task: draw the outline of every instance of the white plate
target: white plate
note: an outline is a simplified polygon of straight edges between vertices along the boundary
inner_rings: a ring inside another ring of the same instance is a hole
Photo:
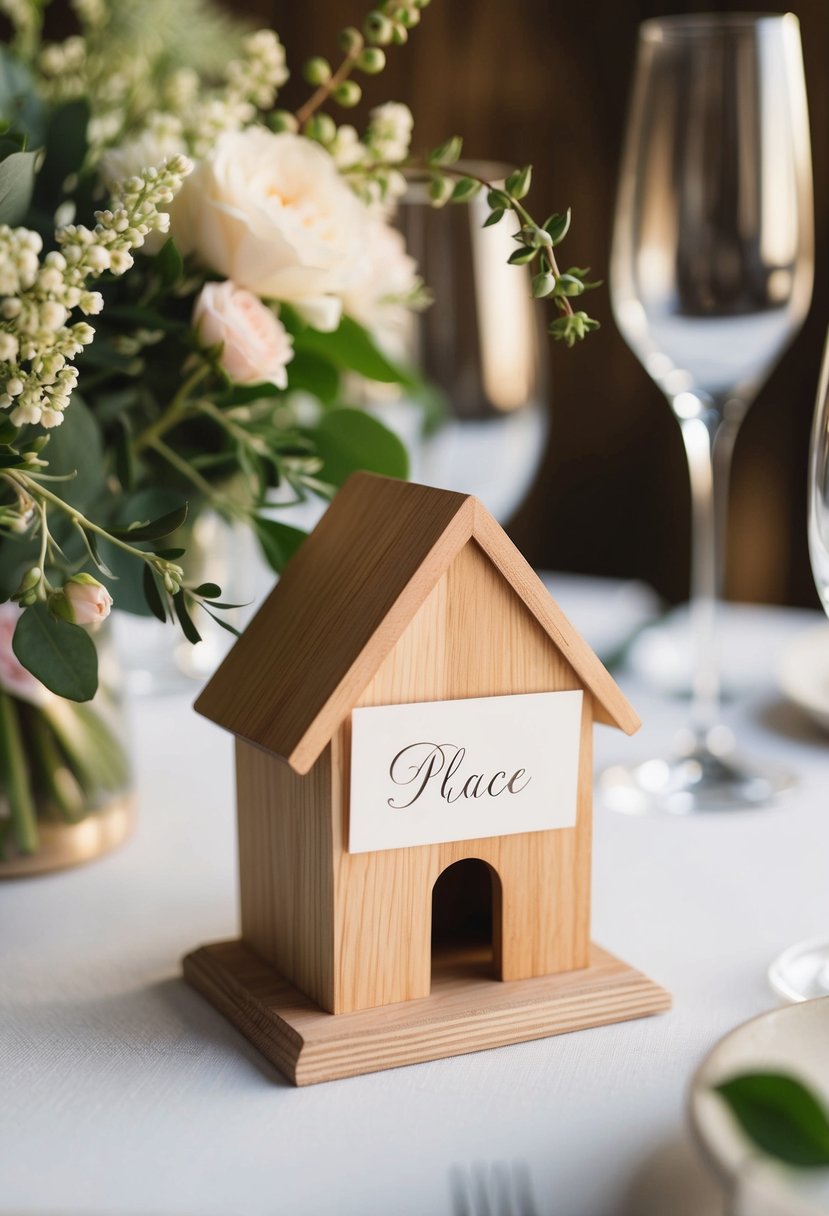
[[[829,730],[829,623],[798,635],[784,650],[780,657],[778,669],[778,677],[781,689],[787,697],[823,729]]]
[[[723,1038],[709,1054],[692,1079],[690,1098],[690,1121],[704,1154],[731,1194],[735,1216],[825,1216],[829,1211],[829,1170],[791,1170],[757,1154],[712,1086],[745,1071],[781,1071],[803,1079],[829,1106],[829,997],[778,1008],[742,1025]]]

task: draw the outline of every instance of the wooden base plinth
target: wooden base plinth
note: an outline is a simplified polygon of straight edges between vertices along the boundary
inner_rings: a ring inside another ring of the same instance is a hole
[[[224,1015],[293,1083],[300,1086],[536,1039],[667,1011],[672,1003],[668,993],[638,971],[594,945],[588,969],[515,982],[493,980],[484,954],[473,951],[444,956],[435,963],[430,997],[342,1015],[325,1013],[253,953],[241,940],[210,944],[183,959],[184,978]]]

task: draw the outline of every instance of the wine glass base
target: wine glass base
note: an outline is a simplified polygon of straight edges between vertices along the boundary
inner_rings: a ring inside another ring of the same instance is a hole
[[[768,976],[772,989],[785,1000],[796,1002],[829,996],[829,939],[816,939],[795,944],[777,957],[769,969]]]
[[[660,814],[681,815],[749,809],[773,805],[781,794],[794,786],[796,778],[788,770],[755,763],[733,753],[719,754],[703,744],[698,744],[690,752],[667,759],[652,759],[633,766],[613,766],[601,775],[599,785],[601,800],[608,809],[629,814]]]

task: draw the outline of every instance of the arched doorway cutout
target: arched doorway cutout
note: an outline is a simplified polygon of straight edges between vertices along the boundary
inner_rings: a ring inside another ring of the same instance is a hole
[[[499,977],[501,968],[501,880],[495,869],[488,863],[478,858],[465,858],[446,867],[437,878],[432,890],[432,977],[448,972]]]

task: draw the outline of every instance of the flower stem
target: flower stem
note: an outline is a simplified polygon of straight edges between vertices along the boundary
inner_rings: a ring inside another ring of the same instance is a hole
[[[156,559],[153,554],[138,549],[88,519],[75,508],[43,486],[35,476],[24,473],[16,468],[3,474],[7,480],[12,480],[24,488],[31,497],[44,500],[68,516],[72,523],[93,533],[127,553],[145,562],[155,563]]]
[[[168,463],[187,479],[218,509],[234,514],[235,509],[234,504],[221,495],[217,493],[213,486],[204,478],[194,468],[159,437],[155,437],[150,441],[149,446]]]
[[[190,394],[212,370],[208,364],[202,363],[195,370],[183,383],[169,404],[156,421],[139,434],[133,442],[133,450],[137,453],[152,445],[155,440],[165,434],[183,418],[190,404]]]
[[[29,854],[36,853],[39,843],[35,808],[29,781],[28,769],[17,710],[14,699],[0,687],[0,755],[4,761],[6,792],[8,798],[11,818],[14,829],[16,845],[19,852]]]
[[[301,128],[308,120],[325,102],[337,86],[349,77],[360,50],[356,50],[348,53],[337,69],[325,83],[319,86],[311,96],[295,114],[296,121]]]

